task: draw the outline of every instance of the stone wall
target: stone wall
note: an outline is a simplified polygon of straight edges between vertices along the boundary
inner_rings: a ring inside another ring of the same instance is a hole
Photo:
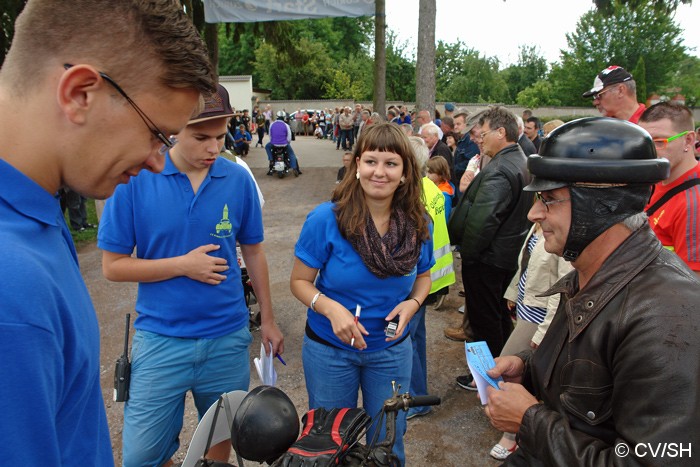
[[[347,106],[354,108],[355,102],[351,100],[261,100],[259,103],[262,109],[265,105],[270,104],[274,113],[281,110],[291,113],[299,109],[310,109],[321,110]],[[544,107],[532,109],[533,115],[548,120],[564,117],[568,120],[572,118],[578,118],[592,116],[599,116],[598,111],[592,105],[589,107]],[[487,104],[473,104],[455,103],[456,107],[463,107],[469,110],[470,113],[474,113],[486,108]],[[387,107],[390,105],[405,105],[411,110],[415,108],[415,103],[411,102],[393,101],[387,101]],[[514,105],[505,105],[517,115],[521,115],[525,107]],[[700,108],[692,109],[695,121],[700,123]],[[367,108],[371,108],[374,103],[365,101],[357,101]],[[437,109],[444,115],[444,103],[437,103]]]

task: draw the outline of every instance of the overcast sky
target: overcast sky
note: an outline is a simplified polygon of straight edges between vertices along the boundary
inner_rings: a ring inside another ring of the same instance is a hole
[[[487,57],[498,57],[503,66],[517,62],[520,45],[534,45],[539,47],[539,54],[545,57],[548,62],[559,61],[559,49],[567,49],[565,33],[574,32],[579,18],[594,6],[591,0],[486,0],[436,0],[436,39],[455,44],[459,39],[468,46],[477,50]],[[400,42],[406,41],[410,50],[415,52],[418,24],[418,0],[386,0],[387,27],[397,33]],[[691,53],[700,57],[700,0],[696,0],[691,7],[683,5],[676,11],[675,20],[684,31],[684,46],[696,48]]]

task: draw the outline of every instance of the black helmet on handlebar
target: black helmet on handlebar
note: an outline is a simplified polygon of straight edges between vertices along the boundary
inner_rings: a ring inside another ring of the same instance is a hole
[[[299,434],[300,424],[299,418],[294,405],[287,395],[278,388],[263,385],[251,390],[242,401],[235,414],[231,429],[231,443],[236,452],[245,459],[258,462],[268,461],[269,464],[285,452],[296,441]]]

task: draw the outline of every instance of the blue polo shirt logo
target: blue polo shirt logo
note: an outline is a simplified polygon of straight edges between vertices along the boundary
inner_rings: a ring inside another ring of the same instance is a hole
[[[214,237],[219,238],[224,238],[232,236],[232,225],[229,219],[228,208],[227,204],[225,204],[223,210],[222,219],[216,225],[215,229],[215,233],[210,234]]]

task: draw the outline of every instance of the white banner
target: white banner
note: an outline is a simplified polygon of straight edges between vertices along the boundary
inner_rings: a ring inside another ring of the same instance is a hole
[[[309,19],[316,19],[328,17],[348,17],[371,16],[375,15],[375,0],[369,0],[219,0],[204,0],[205,19],[206,23],[231,23],[288,20]]]

